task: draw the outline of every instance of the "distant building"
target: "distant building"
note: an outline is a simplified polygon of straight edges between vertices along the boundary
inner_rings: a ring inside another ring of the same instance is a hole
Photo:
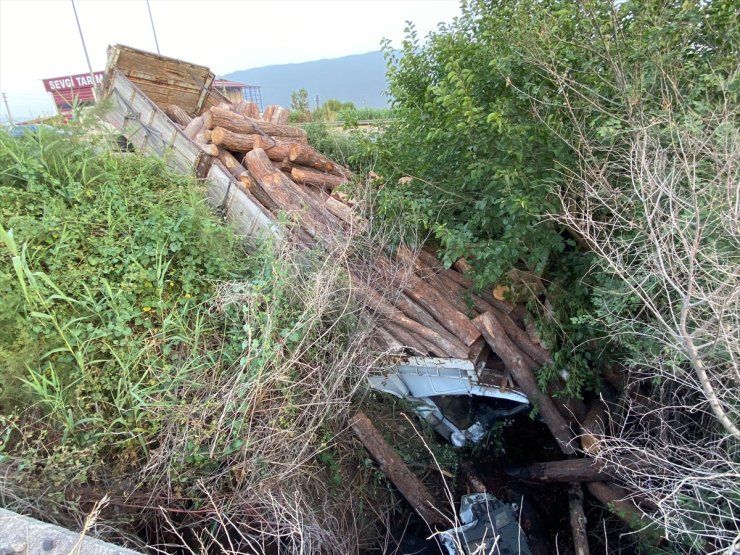
[[[226,97],[233,103],[235,103],[243,100],[256,102],[260,112],[263,111],[261,92],[261,87],[254,85],[250,85],[222,79],[214,79],[212,88],[217,90]]]
[[[64,116],[67,120],[71,117],[74,106],[86,106],[93,105],[95,101],[93,94],[93,78],[89,73],[81,74],[44,79],[43,83],[46,91],[52,95],[58,114]],[[95,86],[103,83],[104,72],[94,72]]]

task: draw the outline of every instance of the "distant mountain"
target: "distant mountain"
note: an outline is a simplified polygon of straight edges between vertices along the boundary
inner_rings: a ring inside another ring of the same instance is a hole
[[[263,106],[275,103],[289,108],[291,93],[304,87],[308,92],[311,107],[314,108],[317,94],[320,104],[330,99],[353,102],[357,107],[385,107],[389,101],[382,93],[386,89],[385,62],[381,51],[301,63],[268,66],[238,71],[222,76],[227,79],[248,84],[261,86]]]

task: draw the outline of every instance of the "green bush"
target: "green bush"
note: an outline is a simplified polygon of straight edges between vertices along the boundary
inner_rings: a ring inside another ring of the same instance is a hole
[[[740,29],[736,2],[726,0],[675,2],[644,0],[621,2],[475,0],[462,3],[462,16],[420,40],[412,26],[399,54],[385,46],[395,119],[378,141],[376,171],[384,178],[377,192],[379,216],[405,222],[407,239],[430,237],[450,265],[458,256],[467,256],[480,287],[502,282],[512,267],[542,276],[546,293],[529,306],[540,313],[540,334],[554,350],[556,364],[540,373],[543,379],[566,367],[572,393],[589,385],[604,354],[628,368],[631,388],[657,404],[625,403],[624,411],[615,411],[617,435],[604,441],[601,454],[617,463],[636,450],[652,464],[642,473],[625,471],[621,478],[660,507],[653,520],[690,552],[720,552],[737,540],[737,371],[737,312],[737,121]]]
[[[362,517],[352,505],[363,487],[353,453],[336,440],[356,389],[364,381],[367,325],[358,318],[348,296],[339,253],[328,260],[264,241],[253,253],[204,204],[203,189],[191,178],[173,173],[159,160],[109,151],[104,145],[89,143],[87,128],[61,135],[52,133],[15,139],[0,133],[0,374],[0,464],[4,468],[3,503],[12,508],[31,506],[71,527],[89,510],[88,499],[112,498],[116,511],[106,511],[108,536],[144,548],[135,535],[143,530],[156,539],[172,526],[185,528],[193,550],[210,545],[239,522],[242,547],[273,541],[300,546],[309,552],[350,552],[361,538],[350,530]],[[261,531],[253,522],[275,521],[278,531]],[[323,533],[312,545],[300,543],[315,528]]]

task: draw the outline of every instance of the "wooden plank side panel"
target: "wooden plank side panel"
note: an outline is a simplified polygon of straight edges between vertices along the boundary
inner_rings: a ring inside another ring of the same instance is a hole
[[[219,91],[216,89],[212,89],[208,91],[206,96],[202,112],[201,113],[206,111],[213,107],[217,106],[222,103],[231,103],[231,101]]]
[[[183,174],[194,175],[196,165],[204,154],[196,144],[183,134],[181,129],[168,118],[163,112],[120,72],[113,70],[110,75],[105,97],[102,101],[105,107],[103,117],[126,137],[140,153],[162,157],[172,169]],[[218,165],[213,163],[204,181],[207,202],[234,224],[236,232],[252,242],[265,233],[280,235],[279,229],[254,201],[240,187],[230,174]]]
[[[244,193],[230,174],[226,172],[219,166],[214,164],[208,174],[209,185],[206,192],[206,199],[210,206],[220,209],[225,212],[226,217],[234,226],[237,233],[252,242],[268,233],[279,237],[279,231],[277,227]]]
[[[145,95],[161,109],[164,110],[169,104],[175,104],[181,107],[187,113],[192,116],[196,113],[196,107],[201,93],[192,90],[188,90],[177,87],[172,87],[146,81],[132,79],[132,82],[143,91]]]
[[[116,65],[124,74],[146,78],[172,84],[188,85],[194,88],[201,89],[211,73],[207,67],[193,64],[176,59],[150,53],[123,46],[116,46],[120,51]]]
[[[138,119],[130,122],[130,126],[137,124],[141,127],[139,133],[147,137],[146,141],[140,141],[138,145],[134,143],[142,153],[159,157],[165,158],[169,166],[176,171],[185,174],[192,173],[194,165],[200,153],[199,147],[186,137],[174,123],[145,97],[141,91],[136,91],[130,104],[133,111],[138,115]]]
[[[109,66],[116,68],[135,84],[156,104],[161,108],[173,103],[180,105],[185,111],[192,115],[199,113],[203,98],[203,92],[209,88],[215,76],[208,68],[118,45],[111,52]]]

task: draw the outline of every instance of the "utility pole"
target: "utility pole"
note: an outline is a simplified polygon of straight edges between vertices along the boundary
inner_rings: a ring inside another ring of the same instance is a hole
[[[316,110],[320,109],[319,108],[319,97],[320,96],[316,95],[315,100]]]
[[[151,24],[155,42],[157,53],[160,54],[160,51],[154,24],[151,11],[150,6],[149,0],[146,0],[148,10]]]
[[[71,0],[72,5],[80,36],[90,75],[92,84],[92,90],[94,98],[97,102],[98,93],[97,92],[97,86],[94,73],[91,64],[89,56],[87,50],[84,38],[78,17],[74,0]]]
[[[6,95],[3,91],[2,95],[4,102],[8,118],[8,120],[11,126],[15,126],[12,116],[8,103]]]

